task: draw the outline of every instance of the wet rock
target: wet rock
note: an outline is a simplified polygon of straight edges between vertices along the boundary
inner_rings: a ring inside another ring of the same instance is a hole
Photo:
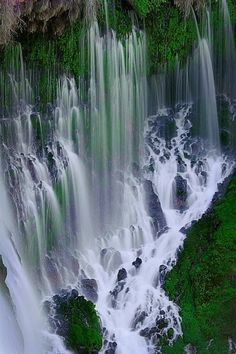
[[[142,325],[145,319],[148,315],[147,312],[143,311],[138,311],[135,315],[135,317],[133,321],[132,328],[135,329],[139,323],[140,324]]]
[[[117,345],[117,344],[114,340],[113,342],[109,342],[107,346],[108,347],[105,352],[105,354],[114,354],[116,353]]]
[[[134,233],[135,229],[134,225],[130,225],[130,227],[129,228],[132,233],[133,231]]]
[[[164,329],[168,327],[168,320],[164,318],[160,318],[162,319],[157,319],[156,324],[156,325],[160,331],[161,330]]]
[[[163,234],[168,232],[169,228],[170,227],[166,226],[165,227],[159,230],[157,234],[157,237],[161,236]]]
[[[149,180],[145,180],[143,184],[144,184],[144,188],[146,197],[146,202],[148,213],[152,219],[153,223],[153,227],[155,234],[166,227],[166,220],[163,212],[161,206],[158,196],[154,193],[152,182]]]
[[[185,180],[182,176],[178,175],[175,178],[175,192],[174,203],[174,207],[177,209],[183,209],[185,206],[186,208],[186,203],[188,195],[188,189],[187,180]]]
[[[117,277],[117,281],[119,282],[127,278],[127,272],[125,268],[123,268],[119,270]]]
[[[134,265],[137,270],[141,265],[142,263],[142,259],[138,257],[137,257],[135,261],[133,262],[132,263],[133,267]]]
[[[203,179],[203,183],[206,184],[207,182],[208,175],[206,171],[202,171],[201,174],[201,175]]]
[[[143,329],[139,332],[140,336],[148,338],[149,336],[150,329],[147,327],[144,329]]]
[[[184,129],[189,130],[192,126],[192,122],[191,124],[190,120],[186,120],[184,124]]]
[[[86,297],[86,299],[91,301],[94,303],[96,303],[98,299],[98,293],[97,295],[98,288],[97,283],[95,279],[82,279],[81,282],[81,290],[82,294]]]
[[[79,295],[78,291],[76,289],[72,289],[70,296],[71,299],[76,299]]]
[[[159,267],[159,275],[160,283],[163,284],[165,278],[167,267],[168,266],[162,265]]]
[[[183,160],[179,154],[176,159],[177,161],[177,172],[182,173],[186,172],[187,166],[185,162]]]
[[[166,162],[164,155],[163,157],[162,155],[159,159],[159,160],[162,164]]]
[[[168,160],[169,160],[171,155],[169,151],[165,150],[163,156],[164,154],[165,159]]]
[[[2,258],[1,254],[0,257],[0,284],[3,284],[4,283],[7,276],[7,269],[4,264]]]
[[[196,354],[197,352],[196,348],[191,344],[187,344],[189,345],[185,346],[184,351],[183,353],[186,354]]]
[[[111,292],[110,290],[111,300],[111,304],[113,308],[116,308],[117,302],[117,298],[120,292],[123,291],[124,287],[125,287],[125,283],[124,281],[120,281],[115,287]],[[126,290],[129,289],[128,287]]]
[[[27,162],[27,166],[31,176],[32,180],[37,183],[37,176],[33,160],[31,159],[33,158],[28,157]]]
[[[141,337],[144,337],[150,339],[151,339],[153,335],[158,336],[157,329],[156,327],[149,328],[147,327],[143,329],[141,329],[141,331],[139,333]]]
[[[201,173],[204,167],[204,165],[203,161],[200,160],[196,162],[195,172],[197,175]]]

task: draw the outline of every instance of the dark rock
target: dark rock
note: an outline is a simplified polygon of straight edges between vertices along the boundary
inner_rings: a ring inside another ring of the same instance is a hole
[[[159,160],[161,163],[165,163],[166,161],[164,156],[161,156],[159,159]]]
[[[208,175],[206,171],[203,171],[202,170],[201,175],[203,178],[204,184],[206,184]]]
[[[157,237],[159,237],[163,234],[168,232],[169,228],[170,227],[166,226],[165,227],[159,230],[157,234]]]
[[[138,311],[135,315],[135,317],[133,321],[132,328],[135,329],[139,323],[140,324],[142,325],[145,319],[148,315],[145,311]]]
[[[161,336],[158,332],[158,328],[156,327],[148,328],[148,327],[144,329],[143,329],[139,332],[140,336],[150,339],[155,335],[156,338],[160,338]]]
[[[141,265],[142,263],[142,259],[138,257],[137,257],[135,261],[133,262],[132,263],[133,267],[134,265],[137,270]]]
[[[79,295],[78,291],[76,289],[72,289],[71,293],[70,294],[70,298],[72,299],[76,299]]]
[[[120,292],[123,291],[123,290],[125,286],[125,282],[123,281],[119,281],[119,282],[111,292],[110,290],[111,300],[111,304],[113,308],[116,308],[117,302],[117,298]],[[128,287],[126,290],[129,289]]]
[[[105,352],[105,354],[115,354],[117,348],[117,344],[114,340],[113,342],[109,342],[107,346],[107,348]]]
[[[27,162],[27,166],[31,176],[32,180],[37,183],[38,182],[37,180],[37,176],[33,160],[31,159],[33,158],[28,157]]]
[[[160,283],[162,284],[164,281],[166,273],[167,267],[168,266],[162,265],[159,267],[159,275]]]
[[[158,196],[154,193],[152,182],[149,180],[145,180],[143,184],[145,192],[147,209],[148,213],[152,219],[154,232],[155,234],[166,227],[166,220],[163,212],[161,206]]]
[[[95,303],[98,299],[98,295],[97,292],[98,290],[97,283],[95,279],[82,279],[81,282],[81,289],[82,293],[86,298],[87,299]]]
[[[5,282],[7,275],[7,269],[4,264],[2,258],[1,254],[0,257],[0,284],[6,283]]]
[[[177,172],[182,173],[186,172],[186,168],[187,168],[186,164],[182,159],[180,155],[178,155],[176,161],[177,159]]]
[[[117,276],[117,280],[118,282],[123,280],[127,278],[127,272],[125,268],[121,268],[123,269],[120,269]]]
[[[177,209],[183,209],[185,206],[186,208],[186,203],[188,195],[188,187],[187,182],[182,176],[178,175],[175,178],[174,183],[175,181],[175,188],[174,207]]]
[[[156,326],[157,326],[159,330],[161,330],[167,327],[168,325],[168,320],[164,318],[160,318],[162,319],[158,319],[156,322]]]
[[[150,331],[148,327],[144,329],[143,329],[139,332],[140,336],[145,337],[149,338],[147,337],[149,337],[149,333]]]

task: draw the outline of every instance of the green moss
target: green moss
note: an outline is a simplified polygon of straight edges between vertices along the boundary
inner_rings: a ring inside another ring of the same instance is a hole
[[[134,8],[139,16],[141,17],[145,17],[152,12],[154,12],[158,10],[162,4],[164,4],[168,2],[168,0],[133,0],[133,4]]]
[[[100,326],[98,318],[93,303],[84,299],[84,297],[76,297],[61,301],[57,308],[57,314],[61,315],[67,319],[68,325],[66,327],[66,331],[64,335],[66,342],[67,346],[76,352],[78,352],[80,348],[85,348],[86,353],[90,354],[94,350],[100,351],[102,344],[102,339]]]
[[[124,41],[127,36],[132,30],[134,24],[139,28],[146,31],[147,45],[148,73],[152,74],[160,71],[167,62],[169,66],[176,66],[176,58],[183,62],[191,52],[193,44],[197,37],[196,27],[192,14],[186,19],[181,10],[173,5],[173,1],[169,0],[132,0],[132,6],[124,6],[125,2],[120,0],[109,0],[107,8],[109,23],[109,27],[115,31],[118,39]],[[22,46],[24,59],[29,69],[38,69],[38,82],[36,92],[41,98],[41,107],[45,106],[45,103],[52,101],[56,95],[56,82],[59,74],[73,75],[76,79],[83,75],[87,75],[89,67],[89,60],[87,46],[85,38],[86,30],[87,26],[84,20],[80,19],[65,30],[61,36],[55,38],[51,33],[45,34],[40,33],[34,34],[21,33],[16,39]],[[219,5],[216,0],[211,0],[212,8],[212,22],[215,29],[220,31],[220,27],[218,9]],[[106,21],[105,10],[101,1],[101,5],[98,10],[98,20],[101,33],[106,32]],[[229,8],[233,23],[236,23],[236,7],[232,0],[228,0]],[[9,53],[5,53],[2,57],[2,62],[9,63]],[[219,51],[220,49],[220,39],[219,41]],[[9,96],[8,91],[5,96]],[[216,34],[213,38],[217,38]],[[134,11],[129,11],[133,8]]]
[[[234,175],[225,195],[221,201],[197,223],[193,226],[188,234],[184,244],[184,248],[179,257],[177,264],[167,277],[165,288],[170,297],[180,305],[181,311],[183,334],[183,338],[179,338],[173,347],[163,347],[163,353],[168,354],[173,353],[177,354],[182,353],[184,346],[190,343],[196,347],[199,354],[205,354],[208,345],[211,339],[214,339],[207,352],[211,354],[224,354],[228,353],[228,338],[236,339],[236,315],[235,311],[236,289],[236,175]]]
[[[235,119],[232,118],[232,114],[230,111],[230,105],[228,101],[221,97],[221,99],[218,99],[217,106],[218,116],[220,131],[220,137],[222,146],[229,149],[234,150],[236,147],[236,123]]]

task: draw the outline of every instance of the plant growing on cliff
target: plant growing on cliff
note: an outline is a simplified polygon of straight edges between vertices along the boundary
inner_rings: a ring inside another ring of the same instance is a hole
[[[171,347],[166,346],[162,349],[164,354],[182,354],[185,346],[190,343],[194,346],[199,354],[228,354],[228,339],[230,338],[235,342],[236,324],[235,302],[236,296],[236,173],[232,179],[229,185],[226,193],[222,200],[216,204],[213,210],[208,212],[200,221],[193,225],[188,235],[184,244],[184,249],[181,253],[177,264],[167,277],[165,288],[169,295],[173,299],[180,305],[181,311],[183,334],[183,338],[179,338],[175,344]]]

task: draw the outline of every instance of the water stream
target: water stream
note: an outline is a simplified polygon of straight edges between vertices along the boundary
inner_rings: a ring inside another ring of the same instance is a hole
[[[173,330],[172,341],[182,334],[179,310],[163,291],[164,276],[174,265],[185,237],[185,229],[201,217],[210,205],[219,184],[231,173],[233,166],[230,155],[221,149],[216,94],[226,94],[229,100],[234,100],[234,87],[226,87],[228,71],[221,75],[218,69],[222,62],[228,62],[235,52],[227,3],[223,0],[220,5],[220,13],[223,18],[222,38],[227,38],[221,59],[217,55],[208,11],[204,33],[198,29],[198,40],[185,64],[177,63],[175,71],[162,73],[151,78],[146,74],[146,34],[135,29],[122,44],[111,30],[102,36],[94,20],[87,34],[90,65],[89,81],[85,84],[82,77],[77,84],[73,78],[62,77],[58,80],[57,99],[54,107],[46,115],[38,113],[33,103],[32,77],[28,77],[20,52],[20,61],[10,74],[13,91],[14,112],[3,110],[5,114],[0,120],[1,145],[0,214],[1,228],[0,234],[1,275],[6,270],[6,276],[0,289],[0,354],[65,354],[70,352],[65,349],[61,338],[50,332],[46,316],[42,310],[43,301],[67,286],[82,291],[79,279],[91,278],[96,280],[98,288],[97,310],[101,318],[104,337],[103,354],[116,342],[116,354],[141,354],[158,352],[158,338]],[[4,74],[0,74],[1,86],[5,83]],[[169,88],[170,82],[173,87],[171,95]]]

